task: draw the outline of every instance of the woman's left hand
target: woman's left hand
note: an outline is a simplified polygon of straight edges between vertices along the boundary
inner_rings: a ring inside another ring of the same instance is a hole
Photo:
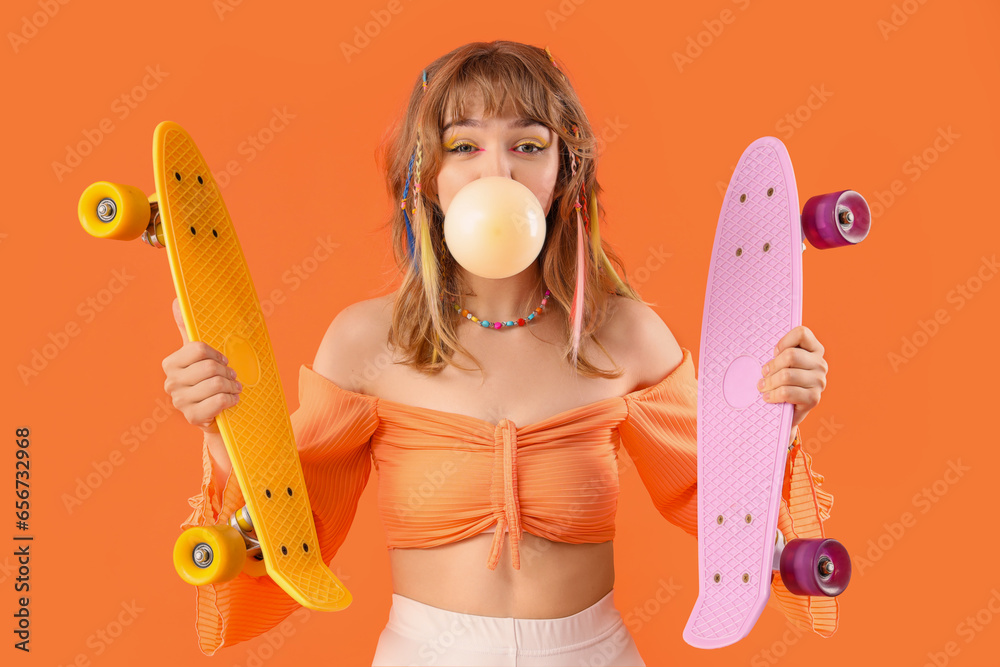
[[[763,379],[757,384],[766,402],[773,403],[787,402],[794,404],[792,423],[793,438],[795,428],[820,401],[821,392],[827,387],[828,364],[823,358],[824,348],[808,328],[799,326],[787,333],[778,341],[774,357],[766,363],[762,369]]]

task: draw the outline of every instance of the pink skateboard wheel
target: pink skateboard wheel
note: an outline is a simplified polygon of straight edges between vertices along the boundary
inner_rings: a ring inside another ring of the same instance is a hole
[[[793,539],[785,546],[780,556],[780,571],[783,582],[788,590],[796,595],[810,595],[834,597],[840,594],[846,589],[851,577],[851,562],[846,548],[835,539]]]
[[[871,215],[866,201],[860,194],[851,189],[815,196],[807,201],[802,212],[802,230],[812,246],[819,249],[826,249],[856,244],[864,240],[870,231]]]

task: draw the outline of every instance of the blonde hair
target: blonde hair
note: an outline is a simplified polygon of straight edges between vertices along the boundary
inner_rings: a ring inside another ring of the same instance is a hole
[[[563,316],[568,320],[577,280],[577,215],[575,204],[581,191],[595,198],[589,210],[603,218],[603,209],[596,197],[602,191],[596,179],[596,137],[577,96],[566,77],[542,48],[509,41],[468,43],[440,57],[426,67],[426,91],[423,74],[415,80],[405,112],[383,139],[378,152],[380,167],[385,169],[387,190],[393,205],[388,221],[395,261],[403,276],[393,310],[388,342],[401,352],[402,362],[424,373],[435,374],[454,361],[453,351],[460,351],[482,367],[457,340],[456,327],[463,318],[452,308],[441,305],[462,292],[455,261],[443,245],[443,216],[435,183],[443,157],[442,132],[448,112],[461,119],[470,93],[481,93],[484,117],[495,117],[511,105],[519,115],[539,121],[560,138],[560,165],[552,203],[546,221],[546,237],[538,257],[540,280],[551,292],[544,317]],[[624,265],[611,248],[599,237],[597,219],[591,219],[591,239],[584,250],[586,271],[581,339],[589,338],[604,350],[593,334],[607,318],[612,293],[644,303],[624,277]],[[411,222],[416,254],[411,259],[403,202],[408,168],[416,152],[415,167],[405,206],[412,206]],[[576,358],[576,372],[588,377],[618,378],[623,371],[602,371],[581,355]],[[567,332],[563,356],[573,354],[572,334]],[[579,158],[573,174],[570,151]],[[587,197],[579,198],[586,207]]]

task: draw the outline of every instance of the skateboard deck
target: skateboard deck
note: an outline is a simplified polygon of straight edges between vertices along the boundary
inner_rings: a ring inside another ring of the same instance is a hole
[[[268,575],[297,602],[312,609],[328,611],[341,610],[351,603],[351,595],[326,565],[320,551],[316,529],[277,367],[259,301],[230,217],[213,174],[189,134],[175,122],[163,121],[154,130],[153,159],[156,196],[161,224],[149,225],[166,249],[176,294],[190,341],[203,341],[224,354],[243,386],[238,403],[218,415],[217,422],[245,501]],[[101,182],[90,187],[80,199],[81,221],[93,236],[134,239],[141,217],[133,215],[132,232],[106,232],[92,214],[85,220],[87,207],[93,207],[101,193],[113,200],[123,214],[141,193],[134,188]],[[217,558],[246,558],[242,537],[230,530],[228,555],[224,545],[213,544]],[[175,563],[181,551],[188,560],[199,539],[182,535],[175,549]],[[185,578],[200,585],[197,569],[188,564],[196,579]]]
[[[785,334],[801,324],[803,236],[795,178],[787,150],[777,138],[764,137],[753,142],[742,155],[728,186],[717,227],[707,285],[701,340],[698,386],[698,510],[699,596],[682,634],[687,643],[700,648],[717,648],[737,642],[749,633],[769,599],[778,515],[794,406],[790,403],[766,403],[757,388],[762,366],[773,357],[774,344]]]
[[[228,211],[209,168],[190,136],[177,123],[163,122],[154,130],[154,174],[172,276],[190,340],[201,340],[224,353],[243,387],[239,402],[219,415],[218,422],[259,540],[268,574],[302,605],[319,610],[343,609],[351,601],[348,592],[323,561],[280,379],[260,304]]]

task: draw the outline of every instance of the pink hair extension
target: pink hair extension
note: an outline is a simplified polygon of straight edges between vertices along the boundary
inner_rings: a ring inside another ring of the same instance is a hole
[[[577,363],[582,326],[582,322],[584,306],[584,294],[586,273],[584,246],[584,229],[581,211],[582,206],[578,195],[575,204],[577,223],[577,277],[576,286],[570,312],[570,319],[572,326],[572,345],[571,358],[574,369]],[[577,155],[571,151],[571,170],[572,176],[576,176],[576,169]],[[573,128],[574,136],[579,137],[579,129],[575,124]]]

